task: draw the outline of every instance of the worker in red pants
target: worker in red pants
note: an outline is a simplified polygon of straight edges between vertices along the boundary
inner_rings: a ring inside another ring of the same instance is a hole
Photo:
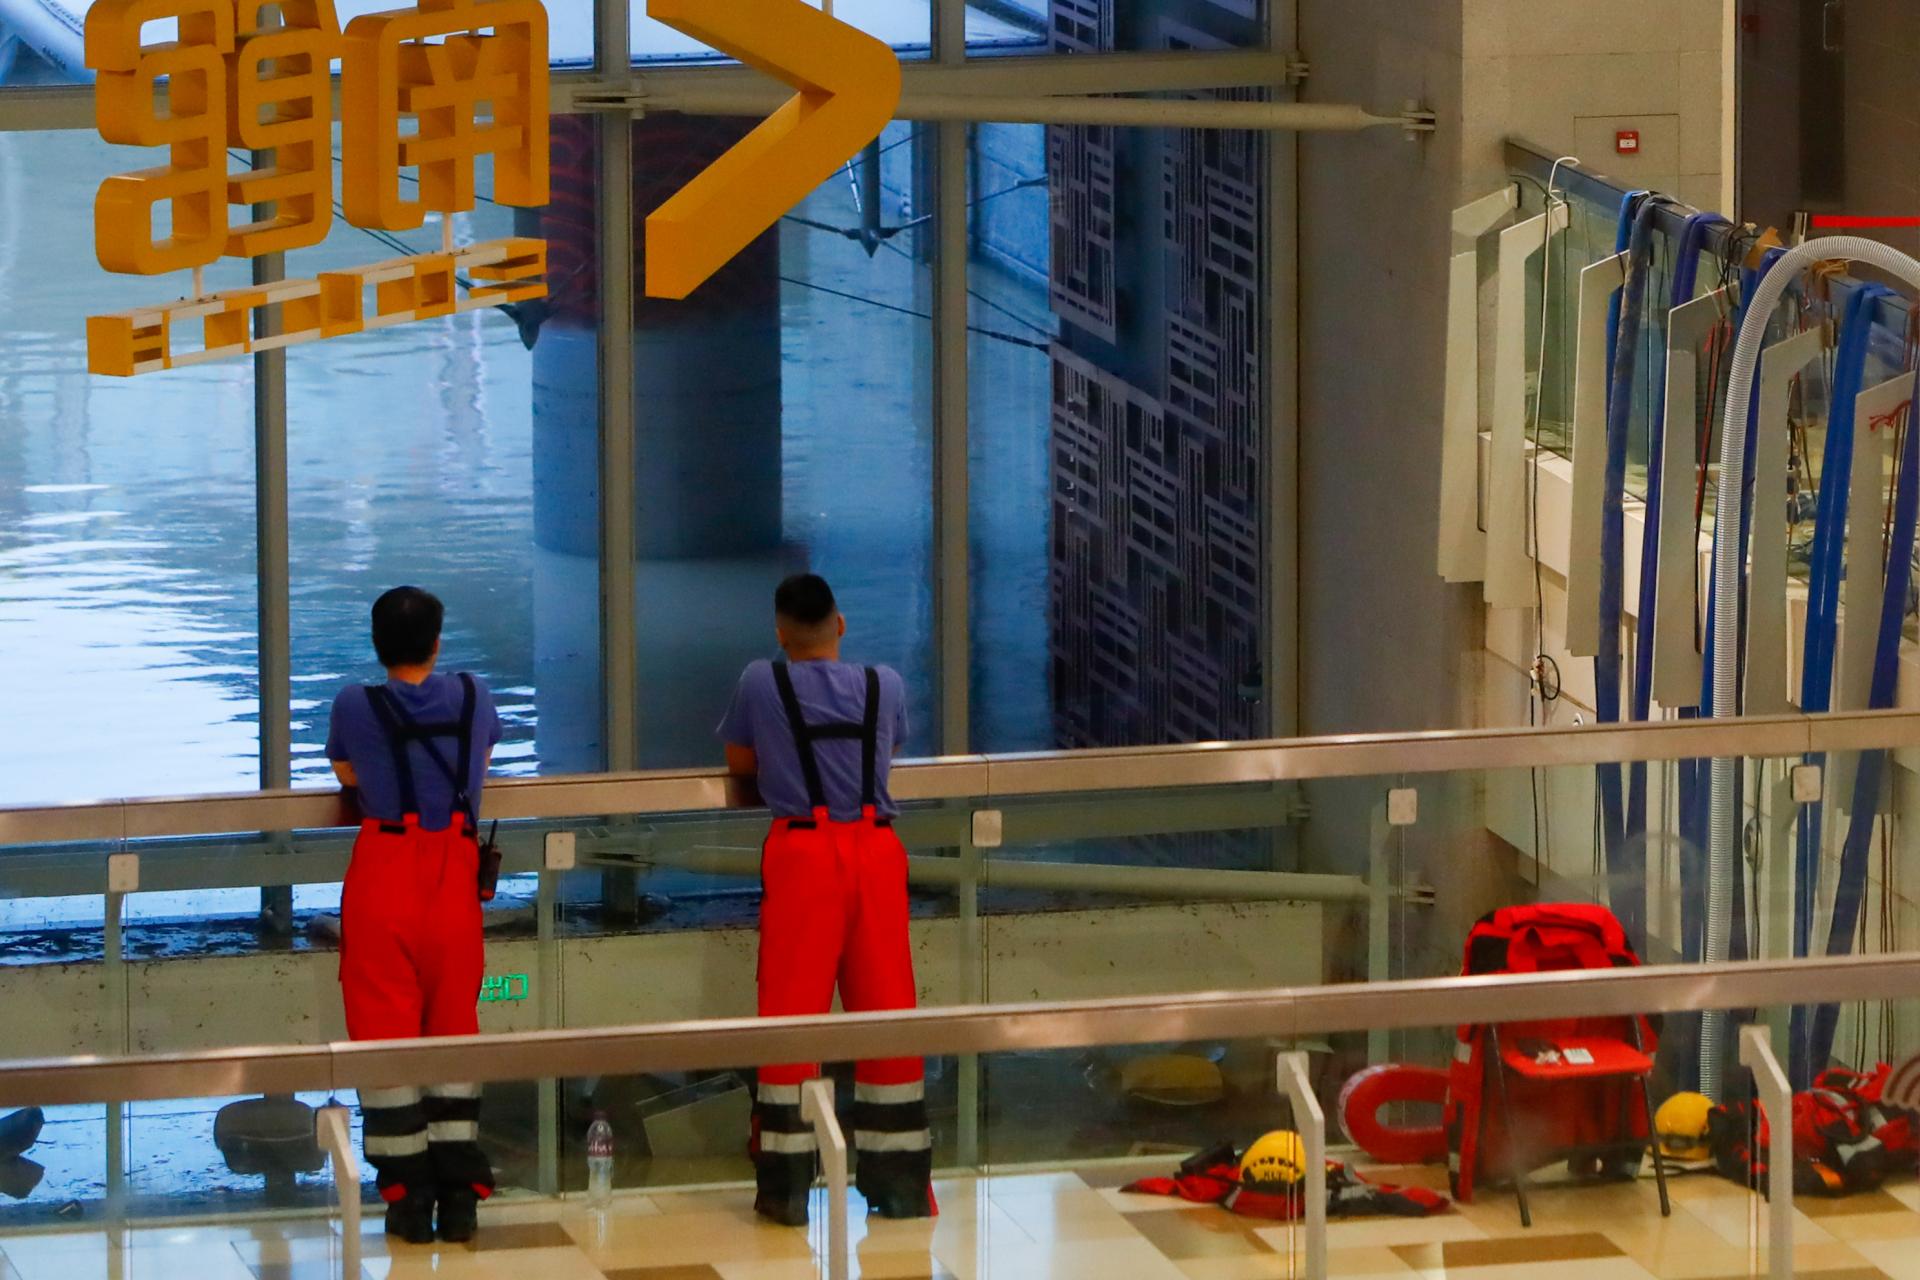
[[[439,599],[414,587],[399,587],[382,595],[372,609],[373,643],[388,678],[384,684],[343,688],[333,705],[326,751],[342,784],[356,792],[362,820],[343,890],[340,976],[348,1033],[355,1040],[474,1034],[478,1031],[476,1006],[484,968],[479,878],[478,800],[491,753],[502,731],[486,684],[469,674],[435,675],[444,610]],[[387,1207],[386,1231],[414,1243],[430,1243],[436,1235],[447,1241],[469,1241],[476,1231],[478,1202],[492,1193],[494,1174],[478,1143],[479,1089],[473,1084],[361,1090],[364,1149]]]
[[[917,1002],[908,931],[907,856],[892,826],[897,810],[886,788],[890,761],[906,734],[903,683],[895,670],[844,664],[838,658],[846,627],[827,582],[806,573],[782,581],[775,594],[776,633],[784,658],[747,667],[719,730],[732,774],[754,778],[775,819],[763,847],[758,1003],[761,1016],[828,1013],[837,988],[846,1011],[907,1009]],[[921,1059],[908,1057],[857,1063],[853,1127],[858,1189],[874,1212],[893,1218],[927,1217],[936,1212],[930,1184],[931,1151]],[[786,1225],[804,1225],[818,1158],[813,1131],[801,1118],[800,1085],[819,1074],[818,1063],[762,1067],[758,1077],[753,1126],[758,1214]]]

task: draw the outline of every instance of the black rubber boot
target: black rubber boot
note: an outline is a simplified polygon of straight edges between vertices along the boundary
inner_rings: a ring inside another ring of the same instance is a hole
[[[438,1197],[438,1235],[441,1240],[450,1243],[467,1243],[473,1239],[477,1230],[477,1208],[480,1198],[471,1188],[442,1188]]]
[[[860,1151],[854,1184],[874,1214],[890,1219],[916,1219],[936,1216],[938,1212],[931,1186],[931,1149],[886,1152]]]
[[[897,1188],[891,1187],[866,1196],[870,1211],[884,1218],[895,1219],[918,1219],[934,1217],[937,1213],[932,1192],[926,1185],[915,1187]]]
[[[411,1192],[402,1198],[388,1203],[385,1224],[385,1233],[411,1244],[431,1244],[434,1240],[434,1202],[430,1192]]]
[[[804,1227],[808,1225],[809,1217],[808,1198],[804,1193],[797,1197],[761,1192],[756,1198],[754,1209],[759,1216],[779,1225],[791,1227]]]
[[[809,1220],[808,1203],[817,1170],[817,1155],[812,1151],[781,1154],[758,1150],[755,1157],[757,1192],[754,1211],[761,1217],[784,1226],[806,1226]]]

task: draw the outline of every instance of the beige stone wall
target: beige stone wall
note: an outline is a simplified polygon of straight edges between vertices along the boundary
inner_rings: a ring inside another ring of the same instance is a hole
[[[1434,571],[1450,211],[1504,182],[1503,144],[1510,134],[1585,155],[1597,168],[1713,208],[1727,205],[1726,0],[1298,0],[1299,44],[1314,67],[1304,97],[1394,109],[1414,97],[1438,114],[1433,137],[1413,144],[1388,131],[1299,141],[1299,511],[1301,732],[1313,734],[1471,726],[1496,707],[1505,721],[1525,720],[1525,677],[1487,658],[1487,622],[1478,587],[1448,587]],[[1419,778],[1421,823],[1401,835],[1394,855],[1411,879],[1444,886],[1437,908],[1407,913],[1395,935],[1395,972],[1426,972],[1452,958],[1474,916],[1521,893],[1513,852],[1489,831],[1488,793],[1513,781],[1476,774]],[[1375,811],[1392,779],[1310,784],[1312,815],[1302,839],[1303,869],[1364,872]],[[1640,127],[1646,148],[1636,166],[1618,162],[1611,149],[1617,127]]]
[[[1469,189],[1497,182],[1502,171],[1500,143],[1514,134],[1582,160],[1633,185],[1665,191],[1701,208],[1723,210],[1731,205],[1726,61],[1731,19],[1725,0],[1463,0],[1463,98],[1462,141]],[[1619,130],[1638,130],[1642,147],[1637,155],[1619,155],[1614,144]]]

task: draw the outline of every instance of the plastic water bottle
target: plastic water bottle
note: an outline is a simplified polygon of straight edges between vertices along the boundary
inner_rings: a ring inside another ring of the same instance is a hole
[[[612,1194],[614,1143],[613,1132],[604,1112],[596,1112],[587,1134],[588,1201],[591,1208],[602,1211],[609,1207]]]

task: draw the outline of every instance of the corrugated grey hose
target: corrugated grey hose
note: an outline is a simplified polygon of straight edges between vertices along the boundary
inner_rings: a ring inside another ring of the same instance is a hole
[[[1920,261],[1877,242],[1854,236],[1835,236],[1806,242],[1783,255],[1762,280],[1745,312],[1732,363],[1722,426],[1716,528],[1737,531],[1742,525],[1745,444],[1753,382],[1766,332],[1780,299],[1810,263],[1837,259],[1868,263],[1920,290]],[[1729,952],[1734,860],[1738,856],[1741,815],[1736,812],[1736,781],[1740,760],[1716,757],[1711,764],[1708,909],[1704,959],[1708,964],[1725,963]],[[1738,645],[1738,605],[1746,551],[1737,534],[1715,539],[1714,635],[1727,639],[1730,650]],[[1726,1012],[1711,1009],[1704,1014],[1700,1047],[1700,1072],[1703,1091],[1717,1101],[1721,1095]],[[1711,714],[1716,719],[1736,715],[1740,663],[1735,658],[1714,663]]]

